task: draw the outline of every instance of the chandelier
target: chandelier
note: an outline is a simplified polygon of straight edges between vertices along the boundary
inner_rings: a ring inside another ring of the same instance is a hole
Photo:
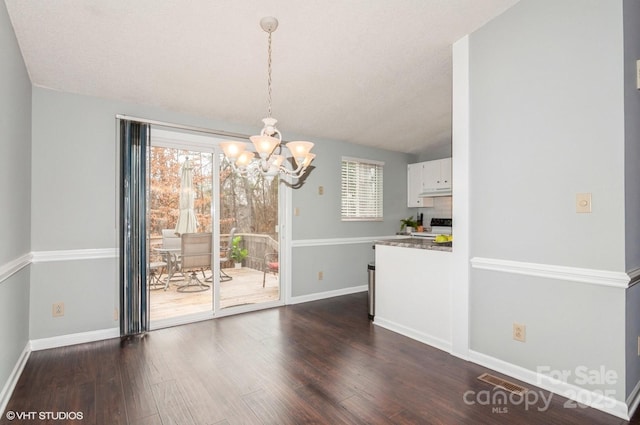
[[[271,53],[272,33],[277,29],[278,23],[277,19],[273,17],[263,17],[260,22],[261,28],[268,33],[268,113],[266,118],[262,119],[264,126],[258,135],[254,135],[249,138],[258,154],[257,158],[254,152],[246,150],[246,144],[238,141],[225,141],[220,143],[226,157],[229,161],[234,171],[244,176],[257,172],[261,173],[269,182],[278,174],[299,178],[303,176],[307,168],[316,155],[309,152],[315,144],[307,141],[289,141],[286,146],[295,162],[295,168],[288,166],[289,162],[283,153],[285,147],[281,146],[282,134],[276,127],[277,120],[271,116],[272,103]]]

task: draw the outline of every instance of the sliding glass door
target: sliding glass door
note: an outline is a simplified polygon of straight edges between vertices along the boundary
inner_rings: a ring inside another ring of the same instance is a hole
[[[223,247],[228,243],[228,235],[233,234],[229,251],[224,252],[226,260],[221,262],[221,280],[218,313],[223,314],[236,311],[245,311],[268,306],[281,304],[280,275],[279,202],[279,178],[269,181],[258,173],[247,176],[241,176],[233,172],[227,159],[220,155],[220,210],[220,232],[227,240],[222,243]]]
[[[213,317],[213,283],[211,261],[206,259],[213,256],[213,234],[217,224],[213,213],[217,167],[215,151],[210,147],[205,148],[189,144],[187,140],[154,137],[158,131],[152,131],[151,144],[149,152],[149,179],[147,233],[148,239],[150,306],[150,317],[151,329]],[[209,238],[209,248],[204,250],[206,255],[198,257],[190,255],[188,261],[184,261],[183,243],[182,239],[185,234],[195,234]],[[199,258],[205,261],[195,265],[191,260]]]
[[[151,329],[279,305],[283,305],[280,280],[280,236],[278,230],[280,211],[279,182],[277,178],[270,183],[260,176],[250,177],[240,176],[233,172],[218,147],[219,140],[211,137],[193,135],[152,128],[148,160],[149,176],[147,232],[148,238],[150,318]],[[182,233],[211,234],[210,263],[201,270],[185,270],[181,257]],[[184,167],[189,169],[191,175],[189,187],[185,189]],[[187,220],[193,227],[183,228],[179,219],[185,216],[193,218]],[[191,203],[183,203],[186,194]],[[184,211],[187,206],[193,211]]]

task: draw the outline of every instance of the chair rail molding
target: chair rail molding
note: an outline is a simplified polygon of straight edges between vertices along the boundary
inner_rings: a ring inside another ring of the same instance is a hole
[[[636,270],[629,273],[621,272],[573,267],[524,262],[500,259],[475,257],[470,260],[472,268],[501,272],[510,273],[568,281],[626,289],[630,286],[631,281],[637,281],[640,274]]]
[[[118,258],[118,248],[100,248],[98,249],[86,249],[66,250],[44,251],[36,251],[32,253],[32,262],[35,263],[59,261],[83,260],[92,259]]]
[[[399,238],[401,236],[374,236],[360,237],[338,238],[315,239],[293,240],[291,246],[296,248],[301,247],[328,246],[357,244],[366,243],[372,243],[378,240],[393,239]]]
[[[27,253],[5,264],[0,266],[0,284],[6,280],[14,274],[18,272],[25,267],[32,263],[33,253]]]
[[[640,268],[636,268],[627,272],[628,278],[629,276],[629,281],[628,286],[630,287],[640,282]]]

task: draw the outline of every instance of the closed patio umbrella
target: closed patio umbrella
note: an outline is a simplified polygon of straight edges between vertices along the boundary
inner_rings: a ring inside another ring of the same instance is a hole
[[[197,226],[197,220],[195,215],[194,206],[193,173],[193,169],[188,158],[187,158],[182,166],[181,175],[181,185],[179,203],[179,214],[175,229],[176,236],[186,233],[192,233],[196,232]]]

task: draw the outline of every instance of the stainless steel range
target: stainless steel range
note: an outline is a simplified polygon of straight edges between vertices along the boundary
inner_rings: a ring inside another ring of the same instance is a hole
[[[436,235],[442,234],[447,235],[452,235],[452,218],[432,218],[430,224],[430,230],[422,232],[412,232],[411,235],[413,237],[419,237],[431,239],[435,239]]]

